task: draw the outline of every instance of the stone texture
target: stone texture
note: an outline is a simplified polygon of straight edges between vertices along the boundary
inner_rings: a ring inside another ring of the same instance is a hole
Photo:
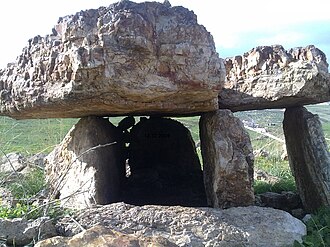
[[[249,136],[240,120],[234,116],[230,110],[218,110],[218,111],[207,113],[202,116],[200,120],[200,131],[201,147],[203,162],[204,180],[208,203],[211,207],[217,207],[226,208],[236,206],[243,206],[250,205],[254,202],[253,183],[253,163],[254,161],[253,152]]]
[[[161,206],[147,205],[142,207],[129,205],[121,203],[114,203],[114,204],[86,209],[72,216],[80,225],[86,229],[98,224],[123,233],[146,237],[152,236],[156,237],[160,236],[179,246],[192,247],[235,247],[240,246],[267,247],[271,245],[273,247],[284,246],[292,246],[294,240],[301,241],[301,237],[306,234],[306,227],[301,221],[282,211],[270,208],[263,208],[254,206],[233,208],[223,210],[211,208],[192,208],[176,206]],[[69,236],[73,236],[81,231],[78,225],[70,218],[61,218],[57,224],[58,230],[64,235]]]
[[[34,247],[80,247],[84,246],[89,247],[151,247],[149,246],[158,247],[173,247],[178,246],[161,237],[139,237],[132,235],[124,234],[109,229],[103,226],[97,225],[70,238],[60,237],[56,237],[38,242]]]
[[[181,123],[175,120],[168,118],[155,117],[143,118],[130,130],[129,163],[131,174],[127,180],[128,183],[124,190],[126,203],[137,205],[151,204],[166,205],[197,206],[206,206],[206,200],[203,179],[203,175],[193,139],[189,130]]]
[[[302,200],[303,206],[307,212],[312,212],[322,206],[330,206],[330,155],[329,151],[318,116],[309,112],[303,107],[297,107],[295,108],[289,108],[285,110],[283,125],[289,162],[292,171],[294,175],[298,191]]]
[[[31,39],[15,63],[0,71],[0,114],[19,119],[31,118],[80,117],[91,115],[134,115],[163,114],[170,115],[193,114],[218,109],[217,97],[225,78],[225,71],[223,63],[216,52],[213,38],[202,25],[198,25],[196,14],[182,7],[174,7],[156,2],[136,3],[124,0],[106,7],[83,11],[66,17],[60,18],[51,35],[44,37],[37,36]]]
[[[49,218],[43,217],[44,218],[39,218],[35,220],[28,220],[20,218],[10,219],[0,219],[0,238],[6,240],[7,245],[21,246],[29,244],[34,240],[43,239],[50,237],[56,236],[57,234],[55,227],[51,220]]]
[[[281,46],[261,46],[255,48],[241,56],[237,56],[226,59],[225,63],[227,79],[223,89],[220,93],[219,98],[219,102],[220,108],[226,108],[235,111],[275,108],[283,108],[330,101],[330,76],[328,72],[328,67],[325,54],[314,46],[309,46],[302,48],[294,48],[287,51]]]
[[[12,207],[14,200],[14,198],[11,192],[8,188],[4,187],[0,187],[0,206],[3,207],[9,208]]]
[[[105,118],[95,117],[87,117],[81,119],[69,132],[61,143],[46,157],[46,178],[50,186],[52,197],[56,195],[61,199],[63,204],[68,207],[82,208],[90,206],[92,204],[106,204],[119,200],[121,181],[125,176],[125,165],[123,155],[121,139],[121,132]]]
[[[302,206],[301,204],[301,200],[298,194],[297,194],[293,192],[285,192],[283,191],[282,193],[268,192],[263,193],[259,195],[263,206],[270,207],[283,210],[289,212],[294,209],[300,208]]]
[[[27,165],[27,161],[25,157],[22,154],[18,153],[10,153],[6,155],[5,155],[0,158],[0,172],[19,172],[23,170]]]

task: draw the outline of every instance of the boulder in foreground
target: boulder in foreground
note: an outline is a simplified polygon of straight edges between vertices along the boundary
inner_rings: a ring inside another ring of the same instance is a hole
[[[301,241],[302,236],[306,234],[306,228],[303,223],[286,212],[270,208],[264,208],[252,206],[248,207],[240,207],[223,210],[211,208],[192,208],[176,206],[155,206],[151,205],[139,206],[133,206],[122,203],[116,203],[114,204],[86,209],[78,213],[72,218],[63,218],[57,224],[58,230],[67,236],[73,236],[81,232],[81,226],[86,229],[98,224],[126,234],[132,234],[143,237],[162,237],[179,246],[224,246],[228,247],[241,246],[260,247],[271,246],[273,247],[292,246],[295,239]]]

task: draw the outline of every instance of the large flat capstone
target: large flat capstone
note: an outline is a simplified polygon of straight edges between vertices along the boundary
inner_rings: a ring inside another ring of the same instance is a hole
[[[225,84],[219,95],[219,102],[220,108],[229,109],[233,111],[251,110],[273,108],[282,108],[330,101],[330,75],[328,72],[328,64],[324,53],[314,46],[308,46],[304,48],[294,48],[286,51],[282,46],[276,46],[261,46],[255,48],[241,56],[237,56],[226,59],[225,63],[227,79]]]
[[[125,0],[105,7],[83,11],[60,19],[50,35],[43,37],[37,36],[31,39],[15,62],[0,71],[0,114],[19,119],[34,118],[71,117],[80,117],[92,115],[150,115],[155,114],[178,115],[196,114],[218,109],[218,95],[225,78],[225,71],[222,61],[216,52],[212,36],[203,26],[198,24],[196,14],[182,7],[174,7],[156,2],[136,3]]]

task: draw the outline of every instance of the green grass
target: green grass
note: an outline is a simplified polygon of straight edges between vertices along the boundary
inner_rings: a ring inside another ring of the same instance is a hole
[[[268,182],[260,180],[254,180],[254,190],[255,194],[259,194],[267,192],[275,192],[279,193],[283,191],[296,191],[295,181],[290,169],[287,161],[282,161],[279,157],[275,156],[271,156],[266,158],[260,157],[255,159],[255,169],[263,171],[272,176],[277,178],[278,180],[274,182]]]
[[[330,245],[330,207],[326,207],[319,209],[306,224],[307,228],[307,235],[303,237],[303,243],[298,243],[297,241],[294,243],[294,247],[329,247]]]
[[[38,193],[42,190],[46,188],[45,178],[43,169],[36,168],[25,174],[21,174],[13,179],[13,181],[7,182],[3,185],[11,192],[15,202],[12,206],[0,206],[0,218],[5,218],[9,219],[13,218],[24,217],[28,219],[33,219],[37,218],[41,216],[49,216],[55,218],[68,212],[69,211],[61,209],[57,201],[55,201],[51,204],[46,206],[40,206],[34,203],[34,199]],[[5,173],[0,175],[2,178],[6,177]]]
[[[23,154],[28,155],[37,153],[42,152],[47,153],[51,151],[56,144],[60,143],[60,142],[68,131],[77,121],[77,119],[47,119],[25,120],[14,120],[7,117],[0,117],[0,143],[1,151],[5,153],[15,152],[19,152]]]
[[[11,183],[10,183],[6,186],[11,192],[13,196],[17,199],[21,200],[25,200],[34,196],[46,186],[45,181],[45,177],[44,172],[43,170],[39,168],[35,168],[25,175],[21,175],[17,180]]]

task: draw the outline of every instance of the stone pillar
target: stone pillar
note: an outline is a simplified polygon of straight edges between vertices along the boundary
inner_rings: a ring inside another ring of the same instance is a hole
[[[230,110],[220,110],[202,115],[200,121],[200,131],[201,147],[203,160],[204,180],[208,204],[213,207],[227,208],[237,206],[245,206],[253,204],[254,200],[253,183],[253,165],[254,161],[253,152],[249,136],[240,120],[234,116]]]
[[[289,163],[292,171],[295,177],[296,185],[306,211],[312,212],[322,206],[330,206],[330,156],[321,125],[318,116],[309,112],[303,107],[287,108],[284,115],[283,125],[288,155]]]
[[[125,177],[125,172],[123,146],[121,142],[121,132],[106,119],[98,117],[85,117],[80,120],[69,132],[64,139],[46,158],[46,177],[53,195],[58,194],[57,198],[62,199],[62,203],[69,207],[76,208],[83,208],[88,207],[93,204],[106,204],[120,200],[120,186],[122,181]],[[113,145],[106,145],[115,142]]]

